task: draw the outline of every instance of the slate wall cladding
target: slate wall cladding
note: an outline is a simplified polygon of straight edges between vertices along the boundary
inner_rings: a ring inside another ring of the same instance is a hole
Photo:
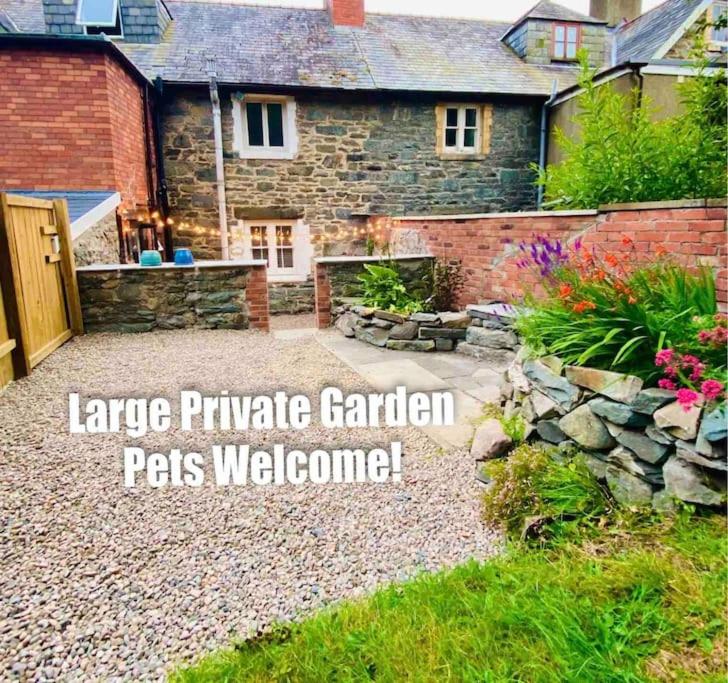
[[[491,151],[484,161],[441,161],[436,152],[435,99],[378,99],[353,95],[296,94],[298,151],[294,160],[242,160],[232,150],[233,122],[231,92],[223,92],[223,129],[228,218],[233,227],[236,219],[273,218],[303,218],[314,235],[333,232],[358,220],[356,214],[394,215],[532,209],[536,198],[529,163],[537,160],[539,106],[526,102],[496,102],[494,109]],[[165,107],[163,129],[164,156],[171,206],[179,218],[210,227],[218,226],[211,108],[206,91],[176,91]],[[199,257],[214,257],[219,251],[218,237],[179,234],[179,244],[188,243]],[[351,253],[351,245],[331,244],[325,254]]]
[[[209,329],[247,329],[251,327],[268,331],[269,320],[265,268],[260,266],[230,265],[221,267],[177,268],[152,269],[139,267],[114,269],[80,268],[77,272],[85,328],[87,332],[146,332],[158,329],[204,328]]]

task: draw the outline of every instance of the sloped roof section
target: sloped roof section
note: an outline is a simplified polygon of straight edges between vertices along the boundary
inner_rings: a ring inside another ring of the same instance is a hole
[[[368,14],[363,29],[332,27],[327,11],[318,10],[171,1],[168,5],[174,20],[168,28],[161,43],[156,45],[119,43],[119,47],[150,77],[161,75],[164,80],[175,82],[202,82],[207,80],[207,57],[214,57],[218,81],[222,83],[363,90],[388,90],[529,95],[547,95],[555,78],[560,89],[575,83],[576,71],[573,67],[528,65],[499,40],[507,25],[497,22]]]
[[[666,0],[661,4],[618,29],[616,37],[617,64],[629,61],[648,61],[656,56],[658,52],[667,42],[690,18],[693,14],[707,8],[711,4],[711,0]]]
[[[7,193],[50,200],[55,199],[66,199],[71,224],[72,238],[76,238],[99,220],[113,211],[120,204],[120,196],[115,190],[103,191],[89,190],[85,191],[73,190],[58,190],[46,191],[9,189]]]
[[[541,19],[555,21],[561,21],[600,24],[606,24],[606,21],[595,18],[572,10],[559,4],[546,0],[542,0],[527,13],[522,18],[518,23],[524,19]]]
[[[0,0],[0,13],[4,13],[11,21],[14,26],[14,30],[21,32],[38,33],[44,33],[46,29],[42,3],[42,0]]]

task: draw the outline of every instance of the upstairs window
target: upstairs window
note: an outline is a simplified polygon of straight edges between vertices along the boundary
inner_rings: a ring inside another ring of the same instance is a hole
[[[709,48],[721,50],[728,47],[728,27],[715,25],[722,17],[724,24],[726,14],[728,14],[728,2],[722,1],[717,1],[712,4],[710,15],[710,21],[711,25],[707,28],[709,32],[708,39]]]
[[[437,144],[437,153],[444,158],[470,158],[487,154],[490,148],[490,131],[492,123],[492,104],[444,104],[436,106],[437,132],[436,136]]]
[[[123,36],[119,0],[79,0],[76,20],[77,24],[84,26],[85,34],[94,35],[105,34],[109,36]]]
[[[552,55],[555,60],[570,61],[576,60],[580,37],[580,26],[571,24],[555,23],[553,27],[553,48]]]
[[[244,158],[271,158],[290,159],[295,156],[297,141],[295,122],[295,101],[288,97],[246,95],[233,100],[234,134],[234,149]]]

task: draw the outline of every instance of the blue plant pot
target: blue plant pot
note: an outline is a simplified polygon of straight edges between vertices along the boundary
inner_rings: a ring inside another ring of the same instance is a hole
[[[177,265],[194,265],[194,259],[191,250],[188,248],[179,248],[175,250],[174,259],[174,263]]]
[[[156,267],[162,265],[162,261],[161,256],[159,252],[154,250],[145,250],[141,252],[140,261],[140,266],[145,267]]]

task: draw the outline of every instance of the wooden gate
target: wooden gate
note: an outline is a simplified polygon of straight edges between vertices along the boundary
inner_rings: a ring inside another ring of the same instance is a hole
[[[47,200],[0,193],[0,387],[14,377],[22,377],[53,351],[75,334],[84,333],[75,271],[70,223],[65,200]],[[8,364],[8,353],[13,362]],[[13,375],[8,374],[12,365]]]

